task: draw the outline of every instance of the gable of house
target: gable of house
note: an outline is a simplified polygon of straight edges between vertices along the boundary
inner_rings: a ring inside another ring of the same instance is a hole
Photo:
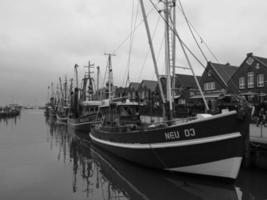
[[[202,75],[200,83],[201,83],[201,86],[204,91],[216,91],[224,89],[224,90],[228,89],[228,83],[231,78],[238,68],[238,67],[230,65],[229,63],[225,64],[216,63],[208,62],[207,66],[205,70]]]
[[[267,94],[267,90],[265,89],[267,86],[265,80],[267,77],[267,58],[255,56],[254,57],[253,53],[248,53],[246,57],[242,63],[241,64],[239,68],[234,74],[229,82],[229,85],[231,85],[232,90],[231,92],[239,94],[248,93],[248,92],[253,93],[259,93],[259,92]]]

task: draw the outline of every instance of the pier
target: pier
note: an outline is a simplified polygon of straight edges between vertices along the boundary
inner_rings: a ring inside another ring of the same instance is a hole
[[[250,162],[252,166],[254,166],[262,168],[267,169],[267,127],[263,125],[256,126],[256,124],[250,124]]]

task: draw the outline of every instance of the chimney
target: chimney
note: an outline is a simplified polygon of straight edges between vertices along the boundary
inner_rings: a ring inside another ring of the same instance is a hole
[[[251,52],[249,53],[247,53],[247,57],[253,56],[253,53]]]

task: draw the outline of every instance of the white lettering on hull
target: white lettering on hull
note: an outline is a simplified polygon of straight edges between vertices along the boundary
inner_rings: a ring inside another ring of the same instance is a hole
[[[180,134],[178,130],[174,130],[174,131],[165,132],[165,138],[167,141],[180,139]],[[195,137],[197,135],[195,129],[193,128],[187,128],[189,129],[184,129],[182,133],[183,133],[183,136],[187,138],[190,137]]]
[[[166,132],[165,135],[166,140],[172,140],[179,139],[180,138],[180,134],[179,131],[169,131],[171,132]]]

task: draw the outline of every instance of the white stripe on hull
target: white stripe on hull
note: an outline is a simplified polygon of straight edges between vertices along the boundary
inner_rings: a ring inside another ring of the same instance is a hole
[[[241,165],[242,159],[242,157],[232,157],[234,158],[230,158],[211,162],[200,164],[189,166],[174,168],[169,168],[165,170],[167,170],[181,172],[196,174],[206,175],[223,177],[228,178],[236,179]]]
[[[68,122],[69,124],[73,126],[87,125],[90,125],[94,123],[91,122],[83,122],[73,123],[69,121]]]
[[[202,144],[207,143],[220,141],[228,139],[236,138],[241,136],[242,135],[238,132],[234,133],[232,133],[215,136],[208,137],[195,139],[170,142],[154,143],[150,144],[148,143],[144,144],[136,143],[121,143],[108,141],[97,138],[90,134],[91,139],[99,143],[105,144],[111,146],[119,147],[123,148],[136,149],[143,149],[160,148],[164,148],[177,147],[193,145]]]

